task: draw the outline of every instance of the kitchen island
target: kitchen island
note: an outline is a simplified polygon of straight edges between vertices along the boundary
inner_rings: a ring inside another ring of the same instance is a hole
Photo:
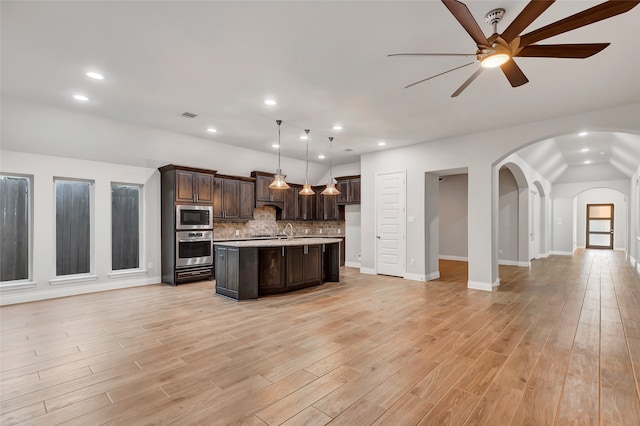
[[[253,299],[263,295],[283,293],[316,285],[326,282],[339,282],[340,252],[340,238],[284,238],[273,239],[215,242],[215,267],[216,293],[238,300]]]

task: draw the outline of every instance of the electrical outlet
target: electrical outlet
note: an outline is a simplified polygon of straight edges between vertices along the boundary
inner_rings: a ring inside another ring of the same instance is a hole
[[[320,229],[319,232],[319,234],[322,234],[323,233],[323,229]]]
[[[235,235],[238,236],[240,235],[240,232],[237,228],[235,231]]]
[[[148,268],[149,270],[153,269],[153,262],[149,262],[148,264]]]
[[[415,265],[415,259],[411,259],[410,262],[411,265]]]
[[[305,234],[308,234],[309,231],[306,227],[305,230]]]
[[[341,234],[341,229],[338,229],[337,233],[340,234]]]

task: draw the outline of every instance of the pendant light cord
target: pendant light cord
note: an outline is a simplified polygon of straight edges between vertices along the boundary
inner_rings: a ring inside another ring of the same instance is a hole
[[[305,132],[307,136],[306,143],[306,160],[305,179],[305,183],[308,183],[308,163],[309,165],[308,158],[308,149],[309,139],[308,135],[310,131],[309,129],[305,129]]]
[[[281,141],[281,135],[280,126],[282,122],[281,120],[276,120],[276,122],[278,126],[278,169],[277,174],[281,174],[281,163],[280,159]]]

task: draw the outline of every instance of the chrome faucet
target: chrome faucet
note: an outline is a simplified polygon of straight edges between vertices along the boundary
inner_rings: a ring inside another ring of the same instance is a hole
[[[283,233],[285,236],[286,234],[288,238],[293,238],[293,226],[291,223],[287,223],[283,231]],[[287,231],[286,233],[287,228],[290,228],[290,235],[287,235]]]

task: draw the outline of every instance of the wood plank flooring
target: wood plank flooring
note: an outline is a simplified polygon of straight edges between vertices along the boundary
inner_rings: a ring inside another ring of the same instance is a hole
[[[640,279],[618,251],[582,250],[572,257],[557,256],[533,261],[532,268],[500,267],[501,285],[494,294],[466,289],[466,263],[441,261],[441,280],[423,283],[391,277],[363,275],[351,268],[342,269],[342,281],[280,296],[265,297],[255,301],[237,302],[215,295],[213,281],[173,287],[157,285],[1,307],[0,424],[51,425],[57,424],[100,425],[174,424],[241,425],[502,425],[547,424],[640,425]]]

